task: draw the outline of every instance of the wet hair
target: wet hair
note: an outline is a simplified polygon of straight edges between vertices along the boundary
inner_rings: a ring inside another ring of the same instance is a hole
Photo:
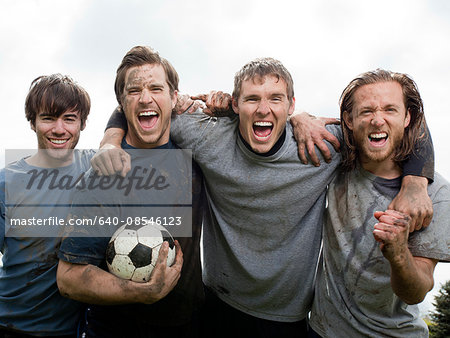
[[[122,100],[125,82],[126,73],[130,68],[147,64],[158,64],[162,66],[165,72],[171,96],[176,91],[178,91],[179,77],[174,67],[164,58],[160,57],[158,53],[148,46],[136,46],[127,52],[117,70],[114,89],[115,89],[116,98],[121,108],[122,106]]]
[[[396,82],[400,84],[402,88],[406,112],[410,112],[410,123],[405,129],[404,136],[401,143],[395,151],[394,157],[394,161],[399,164],[414,152],[416,142],[427,137],[426,130],[426,122],[424,116],[424,110],[422,100],[416,84],[412,78],[406,74],[380,69],[363,73],[358,76],[350,82],[341,95],[340,100],[340,115],[344,141],[344,145],[341,150],[343,158],[342,167],[346,170],[352,170],[357,166],[358,158],[358,150],[354,142],[353,133],[346,124],[343,117],[344,112],[348,112],[350,118],[352,118],[354,102],[354,95],[357,89],[365,85],[386,82]]]
[[[90,111],[90,98],[88,94],[84,89],[68,76],[59,74],[53,74],[46,76],[40,76],[32,81],[25,103],[25,113],[27,120],[31,122],[34,127],[37,115],[43,112],[54,117],[58,117],[68,111],[79,111],[81,122],[81,126],[84,126]]]
[[[291,75],[281,62],[272,58],[258,58],[246,64],[235,74],[234,83],[233,98],[237,100],[240,97],[242,82],[251,79],[261,79],[267,76],[275,76],[279,81],[280,79],[284,80],[287,86],[287,95],[290,102],[294,96],[293,80]]]

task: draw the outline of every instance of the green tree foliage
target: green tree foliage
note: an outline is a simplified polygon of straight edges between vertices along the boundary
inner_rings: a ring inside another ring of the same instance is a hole
[[[446,338],[450,337],[450,280],[443,284],[439,292],[439,294],[434,297],[436,301],[432,304],[435,306],[435,311],[430,315],[432,322],[430,326],[429,325],[430,335],[431,338]]]

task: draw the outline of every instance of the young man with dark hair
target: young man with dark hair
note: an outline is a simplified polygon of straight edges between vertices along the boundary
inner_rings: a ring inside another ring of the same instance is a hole
[[[427,325],[420,317],[417,305],[433,287],[433,272],[438,260],[450,261],[450,254],[448,244],[450,201],[450,184],[436,172],[433,184],[428,185],[428,193],[433,203],[434,216],[429,227],[409,233],[414,228],[408,215],[391,210],[385,211],[399,190],[403,173],[402,160],[414,155],[416,144],[422,141],[426,127],[422,101],[416,85],[408,75],[378,69],[358,76],[344,90],[340,100],[341,122],[344,136],[342,168],[332,182],[327,192],[328,204],[324,226],[324,248],[315,289],[315,294],[310,323],[314,330],[323,337],[365,337],[369,336],[428,337]]]
[[[56,283],[57,253],[61,240],[59,228],[52,223],[55,219],[65,220],[73,192],[53,187],[55,180],[41,178],[48,173],[53,177],[78,177],[90,167],[89,161],[94,152],[74,150],[90,110],[90,99],[86,91],[70,78],[59,74],[40,76],[32,82],[25,104],[26,117],[37,137],[38,151],[33,155],[9,164],[0,173],[0,250],[3,254],[3,265],[0,269],[0,337],[55,336],[75,336],[76,328],[82,304],[61,296]],[[33,185],[33,172],[38,176],[39,186]],[[47,222],[43,229],[36,225],[43,222]],[[16,226],[16,221],[25,226]]]

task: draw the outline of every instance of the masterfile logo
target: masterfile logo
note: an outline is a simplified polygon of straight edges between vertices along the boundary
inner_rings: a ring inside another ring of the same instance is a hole
[[[168,228],[175,235],[186,237],[191,236],[192,212],[192,157],[190,151],[177,149],[128,150],[131,158],[131,170],[123,177],[119,175],[101,176],[90,167],[89,161],[94,152],[75,150],[72,164],[59,167],[39,167],[28,164],[26,155],[12,161],[11,150],[5,151],[7,165],[5,169],[5,236],[24,236],[53,237],[66,236],[68,232],[73,236],[100,237],[110,237],[117,227],[127,224],[139,224],[152,220]],[[23,156],[23,150],[18,152]]]
[[[70,175],[61,175],[58,169],[33,169],[28,171],[30,177],[26,186],[26,190],[36,189],[41,190],[44,186],[48,191],[57,190],[70,190],[74,189],[83,190],[94,190],[98,189],[103,190],[113,189],[119,191],[123,191],[124,196],[128,196],[131,190],[148,190],[153,189],[158,191],[166,189],[170,186],[165,176],[160,174],[156,168],[146,168],[138,165],[132,168],[131,174],[124,177],[116,175],[112,176],[99,176],[94,170],[89,174],[83,173],[78,177],[74,177]]]

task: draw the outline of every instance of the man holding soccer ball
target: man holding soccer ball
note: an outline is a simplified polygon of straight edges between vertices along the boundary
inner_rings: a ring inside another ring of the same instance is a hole
[[[166,337],[169,331],[176,330],[178,338],[196,336],[196,325],[192,319],[203,299],[199,246],[202,214],[200,213],[203,193],[201,173],[194,164],[192,172],[192,187],[189,187],[189,198],[192,198],[192,236],[175,240],[176,255],[174,264],[167,267],[168,245],[165,241],[159,253],[158,263],[152,273],[148,282],[140,283],[119,278],[108,272],[106,267],[105,254],[110,237],[85,237],[69,236],[62,244],[59,255],[60,259],[57,276],[58,285],[62,294],[68,297],[89,304],[81,322],[81,334],[90,337]],[[172,109],[177,104],[178,75],[170,63],[148,47],[137,46],[131,49],[125,56],[117,71],[115,89],[118,102],[126,117],[128,125],[128,131],[120,144],[129,152],[145,153],[141,149],[153,149],[157,161],[151,163],[154,169],[168,157],[169,150],[176,149],[169,136]],[[98,189],[95,193],[100,195],[98,212],[117,217],[130,211],[120,205],[135,197],[139,203],[151,198],[151,192],[144,189],[139,195],[135,190],[125,197],[111,189]],[[85,216],[74,207],[77,203],[91,203],[91,195],[86,189],[73,199],[73,216]],[[126,221],[131,219],[144,223],[142,218],[133,218],[131,214],[127,214]],[[134,174],[134,180],[137,185],[146,185],[141,181],[137,180]],[[112,203],[105,199],[110,198],[114,202],[112,207],[104,204]],[[176,164],[169,169],[182,170]],[[170,184],[159,184],[161,190]],[[145,213],[148,208],[135,208]],[[151,187],[158,188],[155,182]],[[157,177],[152,174],[148,179]],[[184,253],[184,266],[182,274],[183,258]]]

